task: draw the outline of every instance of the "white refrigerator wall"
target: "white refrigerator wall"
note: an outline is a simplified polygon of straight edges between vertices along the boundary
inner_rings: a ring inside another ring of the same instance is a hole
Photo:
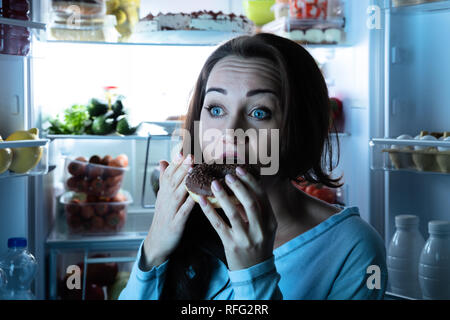
[[[28,107],[28,73],[29,59],[27,58],[5,55],[0,55],[0,135],[5,139],[12,133],[18,130],[28,129],[28,122],[29,118]],[[0,255],[3,255],[7,249],[7,239],[10,237],[28,237],[28,179],[23,177],[22,178],[6,179],[0,179]]]
[[[388,77],[389,83],[387,114],[385,119],[386,135],[394,138],[402,134],[409,134],[414,137],[419,134],[422,129],[431,132],[450,131],[450,92],[449,88],[450,78],[450,47],[446,37],[450,28],[450,10],[444,10],[421,12],[411,12],[406,13],[394,11],[390,16],[390,22],[389,73]],[[450,220],[450,199],[449,195],[450,187],[450,175],[440,174],[424,174],[394,172],[386,174],[387,180],[386,189],[388,201],[386,209],[389,217],[387,233],[387,241],[392,236],[395,230],[394,221],[396,214],[414,214],[420,217],[420,230],[425,239],[428,237],[428,222],[432,220]]]

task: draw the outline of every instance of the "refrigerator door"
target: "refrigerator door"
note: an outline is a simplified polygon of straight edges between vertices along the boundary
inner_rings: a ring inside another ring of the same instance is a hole
[[[425,130],[436,133],[450,131],[450,92],[448,91],[450,63],[450,47],[444,39],[445,30],[450,30],[450,1],[408,1],[410,5],[396,6],[407,1],[375,1],[375,5],[380,8],[381,30],[374,29],[371,33],[371,59],[373,75],[369,78],[373,81],[371,97],[372,106],[370,124],[371,137],[388,138],[394,139],[405,134],[415,137]],[[432,220],[450,220],[448,213],[450,202],[448,197],[450,177],[449,173],[414,170],[398,170],[393,167],[371,172],[371,212],[380,218],[384,218],[385,243],[387,247],[395,231],[395,216],[403,214],[417,215],[420,219],[419,230],[424,238],[428,238],[428,223]],[[382,148],[392,148],[387,142]]]

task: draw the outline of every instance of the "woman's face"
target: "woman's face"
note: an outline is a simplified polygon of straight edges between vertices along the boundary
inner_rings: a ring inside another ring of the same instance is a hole
[[[201,137],[200,142],[205,162],[217,161],[226,158],[237,159],[238,163],[255,163],[253,159],[257,159],[259,164],[261,159],[260,153],[261,143],[266,144],[267,148],[264,152],[269,155],[271,147],[271,129],[280,129],[282,118],[279,97],[279,74],[269,60],[257,58],[246,59],[235,56],[229,56],[219,61],[213,68],[207,81],[205,97],[200,116],[200,127]],[[236,129],[242,129],[241,133],[247,133],[247,139],[234,138],[240,134]],[[264,130],[260,129],[267,129],[267,136],[259,136]],[[245,159],[242,159],[245,151]]]

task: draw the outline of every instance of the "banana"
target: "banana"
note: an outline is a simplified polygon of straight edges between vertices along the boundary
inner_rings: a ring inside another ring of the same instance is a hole
[[[1,174],[8,170],[12,161],[13,156],[12,152],[10,148],[2,148],[4,149],[0,149],[0,174]],[[3,140],[1,136],[0,137],[0,146],[3,141]]]
[[[13,148],[12,151],[13,155],[11,164],[8,169],[16,173],[25,173],[34,168],[39,162],[42,156],[43,152],[43,147],[26,147],[24,148]],[[37,140],[39,137],[39,131],[37,128],[33,128],[27,131],[17,131],[10,135],[5,141],[31,140]]]

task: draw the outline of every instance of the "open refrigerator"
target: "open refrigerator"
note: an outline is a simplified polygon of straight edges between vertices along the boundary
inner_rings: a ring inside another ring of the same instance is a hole
[[[6,242],[9,237],[23,236],[28,238],[30,251],[36,256],[39,268],[34,283],[34,292],[38,299],[61,299],[67,266],[77,265],[91,271],[84,272],[81,294],[72,299],[101,299],[112,295],[107,289],[88,285],[90,275],[105,268],[118,276],[130,271],[137,250],[151,224],[155,195],[150,181],[152,171],[161,159],[168,159],[177,141],[170,138],[174,123],[164,121],[169,116],[185,112],[190,92],[203,62],[219,43],[231,35],[194,36],[190,33],[175,34],[166,44],[162,40],[138,43],[57,41],[47,38],[49,23],[49,1],[33,1],[29,21],[0,18],[0,25],[21,25],[31,32],[31,50],[27,56],[0,53],[0,133],[4,138],[17,130],[40,129],[42,135],[32,144],[43,148],[45,154],[36,168],[23,175],[9,173],[0,175],[0,256],[6,251]],[[390,157],[392,145],[421,145],[435,147],[450,147],[449,141],[422,142],[394,139],[402,134],[417,135],[420,131],[443,132],[450,130],[450,94],[447,90],[450,48],[442,34],[450,28],[450,1],[345,0],[345,41],[338,44],[313,44],[305,46],[320,64],[329,88],[330,96],[339,97],[344,104],[344,123],[339,134],[340,162],[334,173],[345,177],[342,201],[346,206],[358,206],[362,217],[379,232],[387,247],[395,229],[394,220],[396,215],[408,213],[419,216],[421,234],[427,239],[427,223],[432,220],[449,220],[449,172],[431,171],[397,167]],[[126,222],[122,230],[114,234],[74,235],[68,232],[61,196],[66,192],[66,158],[89,157],[94,154],[109,155],[127,154],[130,168],[124,175],[122,189],[129,193],[132,203],[128,204]],[[117,85],[127,97],[132,115],[151,126],[144,135],[122,136],[60,136],[43,134],[46,116],[53,115],[74,103],[83,103],[100,92],[103,86]],[[196,1],[192,3],[181,1],[140,1],[140,18],[151,12],[188,12],[205,9],[243,14],[242,1],[234,0]],[[0,145],[1,148],[19,148],[24,141]],[[410,299],[388,293],[388,299]],[[102,279],[106,283],[112,284],[112,279]]]

